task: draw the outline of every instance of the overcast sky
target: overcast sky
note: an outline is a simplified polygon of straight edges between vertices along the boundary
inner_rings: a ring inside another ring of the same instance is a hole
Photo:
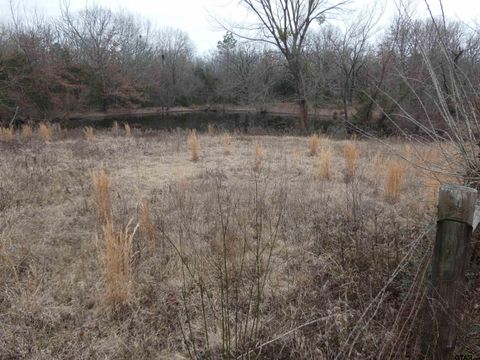
[[[222,18],[237,21],[245,20],[247,13],[243,7],[238,5],[240,0],[95,0],[70,0],[70,10],[76,10],[84,8],[86,4],[97,4],[114,10],[123,9],[140,15],[148,19],[156,26],[160,27],[167,26],[177,28],[187,32],[193,41],[198,52],[203,53],[215,47],[217,42],[222,39],[224,32],[214,26],[211,20],[211,15]],[[449,17],[458,18],[468,22],[480,16],[480,0],[443,0],[445,11]],[[57,16],[60,11],[60,0],[13,0],[16,8],[19,13],[31,12],[36,9],[39,13],[48,16]],[[4,22],[10,20],[10,9],[9,0],[0,0],[0,21]],[[371,3],[375,0],[354,0],[350,7],[355,10]],[[417,14],[426,14],[424,0],[411,0],[417,8]],[[390,17],[394,10],[394,0],[379,0],[387,3],[385,17]],[[438,0],[428,0],[435,4]],[[437,12],[438,6],[433,6]]]

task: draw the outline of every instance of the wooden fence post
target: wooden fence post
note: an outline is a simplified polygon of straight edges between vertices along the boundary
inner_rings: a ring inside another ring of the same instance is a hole
[[[428,300],[422,340],[422,354],[425,358],[442,359],[453,359],[457,334],[461,323],[461,303],[463,292],[465,288],[465,267],[474,218],[477,199],[477,190],[468,187],[457,185],[445,185],[440,189],[438,203],[438,214],[437,229],[432,262],[430,283],[428,285]]]

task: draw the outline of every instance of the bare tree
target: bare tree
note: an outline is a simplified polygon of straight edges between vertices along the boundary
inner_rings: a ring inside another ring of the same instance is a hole
[[[353,103],[353,95],[356,85],[356,80],[359,70],[364,66],[367,59],[367,54],[369,50],[369,45],[368,41],[379,19],[379,17],[374,8],[366,8],[359,12],[355,17],[351,17],[347,22],[344,30],[334,31],[329,32],[328,40],[330,41],[334,49],[332,60],[339,68],[342,79],[342,99],[344,115],[344,121],[349,122],[348,105]]]
[[[156,53],[160,60],[159,67],[159,79],[161,86],[159,94],[160,100],[163,106],[171,106],[179,104],[184,105],[184,99],[192,90],[194,86],[193,71],[193,45],[190,39],[186,33],[180,30],[170,28],[166,28],[156,34]]]
[[[342,9],[351,0],[339,0],[335,1],[323,0],[241,0],[242,4],[255,16],[257,22],[244,26],[237,26],[235,30],[230,29],[237,35],[246,39],[265,42],[274,46],[281,52],[286,61],[293,85],[302,106],[303,120],[302,127],[306,130],[308,111],[304,73],[304,51],[308,33],[314,23],[322,24],[328,16]]]

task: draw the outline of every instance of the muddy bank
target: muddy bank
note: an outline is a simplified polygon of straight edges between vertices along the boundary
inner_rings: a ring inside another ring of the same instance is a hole
[[[105,112],[94,112],[76,113],[59,115],[57,118],[62,121],[75,120],[91,120],[122,119],[132,117],[150,116],[159,115],[169,115],[191,113],[229,113],[264,114],[276,116],[297,117],[301,116],[300,106],[293,103],[276,103],[259,106],[231,105],[224,105],[220,104],[186,107],[157,107],[134,109],[115,109]],[[319,108],[311,107],[309,110],[309,117],[317,117],[325,119],[330,118],[334,119],[341,114],[342,110],[338,107],[325,107]],[[353,112],[353,108],[349,110]]]
[[[239,131],[243,133],[286,133],[293,134],[298,132],[298,125],[299,117],[294,114],[249,111],[245,109],[241,111],[232,111],[204,110],[178,109],[158,112],[152,111],[127,113],[95,114],[73,118],[62,122],[62,126],[69,128],[76,128],[88,126],[96,128],[104,128],[111,127],[115,121],[122,123],[128,123],[131,127],[144,130],[151,129],[161,130],[194,129],[204,132],[210,126],[219,131]],[[342,126],[342,122],[329,115],[318,115],[310,117],[313,129],[323,132],[336,132]]]

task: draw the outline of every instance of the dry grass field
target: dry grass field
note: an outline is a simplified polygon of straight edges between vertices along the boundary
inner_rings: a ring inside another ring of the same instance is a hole
[[[413,355],[418,347],[417,337],[434,232],[436,195],[440,183],[456,180],[423,172],[417,165],[442,159],[433,146],[413,147],[392,139],[386,145],[373,141],[299,137],[140,131],[115,125],[114,132],[89,128],[65,131],[42,123],[39,131],[26,128],[12,134],[4,129],[0,135],[0,359],[140,359],[227,358],[302,359],[401,358]],[[463,335],[459,350],[478,351],[473,345],[479,332]]]

